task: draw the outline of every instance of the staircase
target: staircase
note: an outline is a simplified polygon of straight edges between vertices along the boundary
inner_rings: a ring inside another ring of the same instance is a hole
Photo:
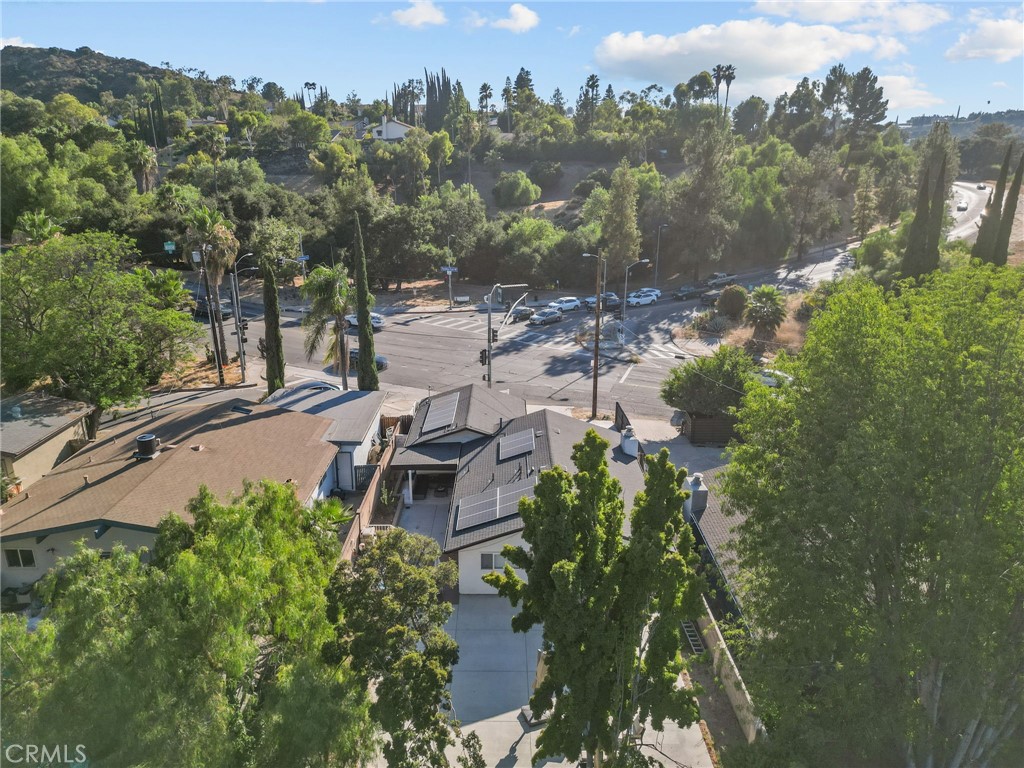
[[[706,650],[700,633],[694,623],[690,621],[686,621],[681,623],[681,627],[694,654],[701,654]]]

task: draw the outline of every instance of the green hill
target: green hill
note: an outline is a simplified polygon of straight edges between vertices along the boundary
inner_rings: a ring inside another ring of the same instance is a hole
[[[123,98],[135,87],[137,75],[146,78],[162,78],[171,72],[166,69],[152,66],[136,59],[111,57],[83,46],[73,51],[58,48],[34,48],[6,46],[0,57],[0,81],[5,89],[24,97],[31,97],[46,102],[59,93],[70,93],[83,103],[98,102],[100,93],[110,90],[116,98]]]

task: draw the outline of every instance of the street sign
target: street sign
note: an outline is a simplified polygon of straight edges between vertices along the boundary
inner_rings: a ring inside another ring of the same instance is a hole
[[[200,263],[201,259],[201,256],[200,251],[197,250],[192,252],[192,259],[194,263]]]
[[[163,244],[164,250],[168,253],[174,253],[176,246],[174,241],[168,241]]]
[[[450,274],[457,273],[458,271],[457,267],[451,266],[442,266],[440,271]]]
[[[296,261],[303,262],[309,261],[310,257],[311,256],[307,255],[304,254],[297,257]]]

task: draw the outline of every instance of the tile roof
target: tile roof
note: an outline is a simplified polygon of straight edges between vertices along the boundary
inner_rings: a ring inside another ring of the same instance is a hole
[[[445,442],[444,438],[465,428],[483,435],[493,435],[501,423],[525,415],[526,405],[524,399],[495,392],[477,384],[470,384],[462,387],[435,394],[423,400],[418,404],[410,429],[407,443],[409,446],[431,442]],[[430,401],[455,393],[459,395],[455,416],[451,428],[423,433],[422,428],[427,415],[428,408]]]
[[[737,588],[738,567],[734,561],[735,556],[732,543],[736,536],[735,529],[745,521],[746,515],[732,511],[727,506],[727,500],[721,491],[719,474],[727,468],[723,465],[702,472],[703,482],[708,487],[707,506],[703,511],[694,516],[695,522],[711,555],[717,564],[730,589],[735,593]]]
[[[628,513],[637,492],[643,488],[644,478],[636,458],[625,455],[618,447],[619,434],[549,410],[541,410],[506,422],[498,434],[465,445],[457,474],[447,526],[444,550],[448,552],[517,532],[523,528],[523,520],[518,514],[462,531],[455,531],[459,512],[459,500],[481,493],[488,489],[528,478],[557,465],[573,471],[572,454],[573,446],[581,441],[589,429],[594,429],[610,443],[607,453],[610,473],[622,484],[627,513],[624,534],[629,535]],[[500,437],[531,428],[535,434],[535,450],[500,462],[498,450]]]
[[[320,416],[332,420],[333,426],[325,439],[338,443],[361,443],[371,427],[379,425],[380,411],[386,396],[386,392],[357,390],[344,392],[334,390],[318,391],[307,389],[286,389],[278,390],[262,403],[291,411]]]
[[[333,422],[325,418],[237,400],[173,411],[154,420],[144,415],[102,431],[98,440],[52,471],[4,507],[0,523],[4,540],[105,522],[152,531],[170,510],[192,522],[184,507],[204,483],[219,499],[242,490],[244,480],[272,479],[279,482],[292,481],[301,500],[310,499],[333,460],[338,449],[324,440]],[[160,454],[152,460],[134,459],[137,435],[152,433],[161,439]]]
[[[35,392],[29,392],[4,398],[0,412],[0,448],[3,454],[17,459],[52,437],[71,426],[92,411],[92,406],[79,402]]]

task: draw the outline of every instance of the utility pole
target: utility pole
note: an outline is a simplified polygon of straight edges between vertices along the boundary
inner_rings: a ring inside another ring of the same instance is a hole
[[[206,244],[201,244],[198,252],[205,291],[205,298],[208,316],[210,320],[215,362],[217,369],[219,386],[224,386],[225,382],[223,362],[221,358],[217,330],[217,324],[214,318],[214,311],[220,314],[220,306],[214,308],[212,304],[209,276],[206,264]],[[197,252],[193,251],[194,260]]]
[[[445,270],[447,275],[449,298],[449,310],[453,309],[452,278],[452,272],[451,267],[453,267],[452,260],[452,253],[450,243],[453,235],[448,235],[447,240],[447,247],[449,264],[448,265],[449,269]]]
[[[661,231],[669,226],[666,224],[660,224],[657,233],[657,242],[655,266],[654,287],[659,288],[660,244]]]
[[[628,277],[630,269],[641,264],[649,264],[649,259],[641,259],[627,266],[625,270],[624,292],[621,317],[623,324],[626,318],[626,312],[628,305]]]
[[[504,288],[528,288],[527,284],[515,284],[507,286],[503,286],[500,284],[495,284],[486,298],[487,302],[487,356],[486,360],[487,368],[487,372],[486,376],[488,389],[492,388],[492,359],[493,343],[497,338],[497,329],[492,329],[492,305],[496,292],[499,302],[503,297],[502,292]]]
[[[601,290],[602,257],[599,255],[584,253],[583,257],[591,257],[596,259],[595,268],[595,326],[593,372],[592,401],[592,408],[591,419],[596,420],[597,414],[599,363],[599,346],[601,323],[601,315],[603,296]]]

